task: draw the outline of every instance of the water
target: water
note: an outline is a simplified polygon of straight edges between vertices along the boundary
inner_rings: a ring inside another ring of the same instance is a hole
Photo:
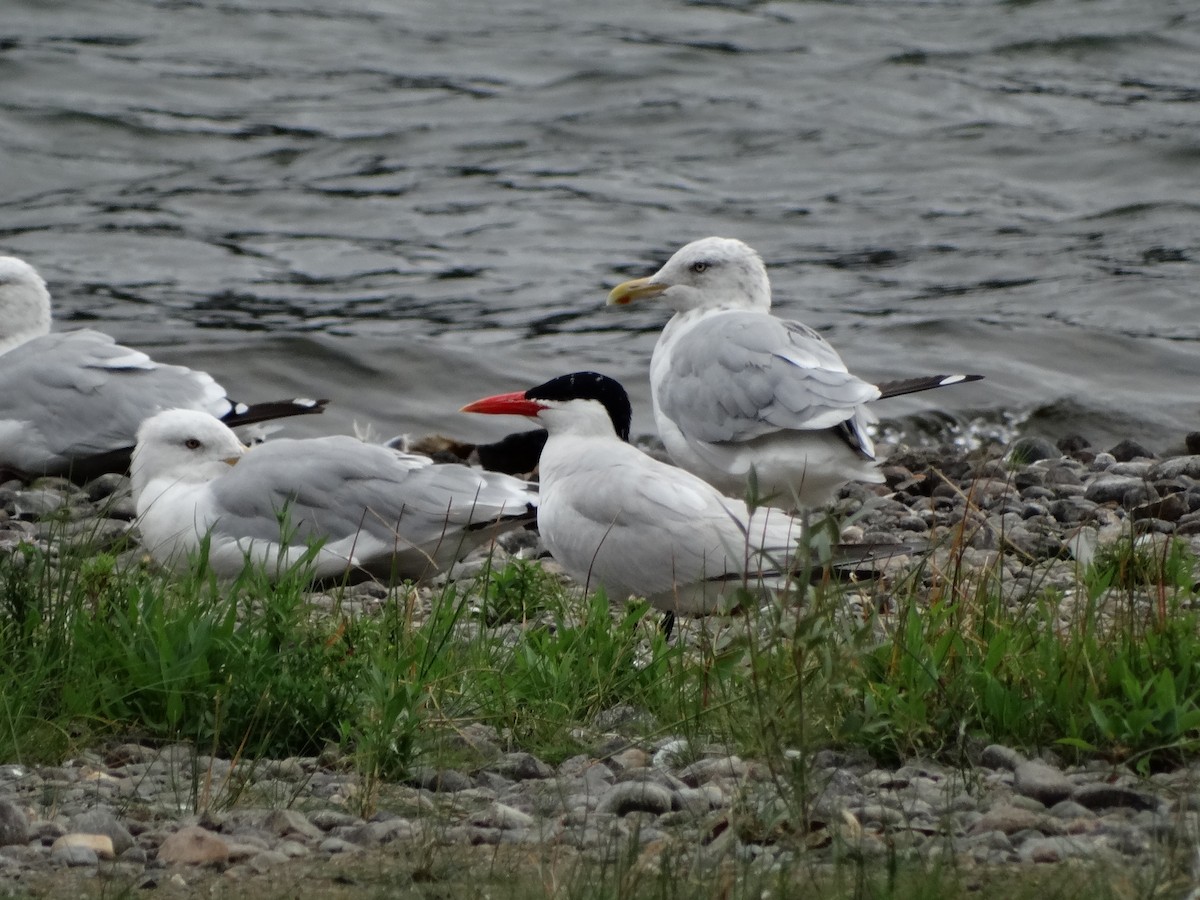
[[[208,369],[245,400],[297,393],[331,397],[335,404],[308,434],[370,423],[381,432],[442,430],[469,437],[499,433],[512,424],[453,412],[466,401],[582,367],[598,368],[623,380],[635,398],[635,431],[649,432],[648,359],[665,311],[605,309],[605,293],[617,280],[649,273],[684,241],[712,233],[743,237],[768,260],[779,310],[821,329],[862,376],[882,379],[935,371],[981,371],[986,382],[880,405],[912,434],[947,426],[995,432],[1081,433],[1100,444],[1133,435],[1162,451],[1200,427],[1200,261],[1200,10],[1192,0],[1091,0],[816,3],[471,0],[147,2],[143,0],[4,0],[0,20],[0,251],[26,257],[51,281],[60,327],[95,325],[162,357]]]

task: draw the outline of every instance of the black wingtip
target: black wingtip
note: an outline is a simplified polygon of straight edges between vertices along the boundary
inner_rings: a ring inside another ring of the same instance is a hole
[[[899,396],[949,386],[982,380],[984,376],[980,374],[941,374],[886,382],[876,385],[881,393],[881,399]]]
[[[231,411],[222,417],[222,421],[231,428],[244,426],[277,419],[301,415],[321,414],[329,402],[326,398],[317,400],[298,398],[279,401],[272,401],[249,405],[235,402]]]

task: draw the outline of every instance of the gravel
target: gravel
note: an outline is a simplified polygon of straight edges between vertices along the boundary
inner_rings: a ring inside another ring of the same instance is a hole
[[[1200,828],[1200,764],[1182,763],[1174,770],[1143,778],[1115,763],[1063,767],[1053,755],[1028,758],[1019,749],[994,744],[976,752],[970,765],[951,766],[920,758],[885,768],[857,749],[819,749],[807,755],[802,800],[780,788],[794,776],[679,735],[640,739],[645,723],[637,709],[607,710],[592,750],[553,765],[527,752],[505,752],[505,738],[484,723],[462,723],[458,739],[486,764],[467,769],[415,768],[405,782],[383,785],[369,817],[362,816],[360,777],[337,754],[256,761],[250,772],[237,760],[207,757],[196,747],[114,743],[52,766],[0,765],[0,890],[10,889],[37,870],[118,866],[147,890],[172,884],[162,869],[214,868],[229,873],[262,873],[303,860],[329,859],[387,845],[470,844],[564,845],[610,859],[631,843],[669,847],[710,859],[735,858],[769,869],[794,864],[795,844],[778,837],[802,834],[810,853],[834,855],[849,847],[865,860],[893,852],[991,865],[1044,865],[1083,859],[1130,865],[1159,845],[1192,842]],[[930,545],[923,576],[931,580],[955,564],[1001,573],[1005,601],[1016,605],[1052,587],[1071,594],[1079,566],[1125,535],[1150,543],[1175,533],[1200,553],[1200,455],[1159,459],[1133,440],[1102,452],[1076,440],[1066,452],[1041,439],[1023,439],[1010,460],[939,450],[904,451],[888,460],[886,486],[847,485],[835,505],[849,539],[880,536]],[[46,547],[62,533],[93,536],[102,547],[120,548],[134,526],[126,479],[106,475],[81,488],[61,479],[0,483],[0,555],[29,544]],[[388,589],[369,583],[338,597],[316,591],[312,605],[369,615],[390,600]],[[232,808],[198,807],[190,788],[197,773],[210,780],[208,797],[241,790]],[[511,539],[511,553],[537,555],[537,540],[524,535]],[[136,547],[120,550],[118,565],[140,561]],[[432,592],[425,589],[413,602],[418,619]],[[255,805],[254,797],[286,797],[286,803]],[[881,598],[866,592],[856,602],[877,605]]]

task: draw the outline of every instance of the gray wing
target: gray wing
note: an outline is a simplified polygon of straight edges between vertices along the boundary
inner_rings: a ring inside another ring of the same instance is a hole
[[[745,506],[739,501],[721,497],[701,480],[673,467],[650,465],[642,459],[635,465],[610,467],[605,489],[597,490],[594,474],[586,471],[574,472],[555,485],[555,505],[539,510],[539,523],[551,554],[581,583],[602,584],[627,592],[650,596],[732,572],[741,572],[745,566],[747,544],[780,539],[779,528],[764,536],[748,526]]]
[[[390,542],[396,531],[414,545],[439,538],[449,525],[459,527],[492,521],[500,515],[525,515],[534,496],[529,485],[519,479],[457,465],[432,464],[427,458],[398,452],[344,435],[305,440],[281,439],[250,449],[232,470],[211,484],[219,518],[218,529],[227,535],[278,541],[283,518],[293,541],[304,542],[317,538],[338,540],[366,531]]]
[[[670,371],[657,389],[659,407],[689,439],[710,442],[746,441],[783,429],[815,430],[833,427],[853,417],[858,406],[879,397],[878,389],[849,373],[839,355],[819,334],[801,323],[752,312],[732,311],[703,318],[671,348]]]
[[[119,345],[111,337],[100,332],[85,330],[43,335],[0,355],[0,432],[5,435],[0,447],[0,463],[31,471],[133,446],[137,429],[144,418],[162,410],[181,407],[203,409],[219,416],[230,410],[223,390],[209,375],[179,366],[158,364],[142,352]]]

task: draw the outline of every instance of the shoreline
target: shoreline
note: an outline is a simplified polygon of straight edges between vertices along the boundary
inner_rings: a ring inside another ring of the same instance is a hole
[[[849,854],[869,868],[896,857],[920,866],[948,863],[969,869],[1074,861],[1118,870],[1150,864],[1200,835],[1200,762],[1183,751],[1174,764],[1152,773],[1092,756],[1068,766],[1069,751],[1018,749],[972,737],[946,759],[911,757],[882,762],[854,746],[810,746],[759,759],[656,720],[638,707],[619,703],[575,728],[576,752],[550,764],[484,721],[449,722],[454,751],[415,765],[399,782],[367,777],[344,751],[278,759],[213,757],[195,746],[108,740],[53,765],[0,764],[0,888],[21,890],[90,872],[142,889],[257,880],[284,885],[288,873],[340,866],[347,860],[403,856],[405,847],[454,856],[474,847],[523,848],[530,855],[591,865],[624,858],[672,860],[776,880],[794,870],[835,866]],[[988,586],[1009,607],[1023,607],[1054,591],[1063,628],[1089,600],[1080,589],[1080,570],[1129,537],[1161,547],[1175,538],[1190,551],[1192,587],[1179,589],[1184,603],[1194,608],[1200,551],[1200,455],[1148,459],[1133,441],[1105,451],[1024,438],[1013,447],[1025,462],[943,448],[899,451],[885,463],[886,486],[847,485],[833,506],[843,540],[929,542],[929,551],[886,566],[885,578],[847,587],[840,596],[855,620],[871,620],[880,641],[902,625],[889,591],[899,578],[928,602],[947,603]],[[80,489],[53,478],[28,486],[0,485],[0,553],[74,534],[90,534],[107,550],[121,540],[133,516],[122,476],[106,476]],[[406,595],[414,623],[427,614],[441,586],[407,592],[367,583],[339,593],[314,592],[310,605],[330,616],[369,617]],[[681,628],[682,652],[700,652],[701,645],[786,634],[792,626],[762,609],[751,615]],[[517,639],[529,628],[553,627],[553,620],[520,617],[494,625],[472,605],[453,634]],[[1115,612],[1153,617],[1161,594],[1151,581],[1110,594]],[[538,555],[534,537],[520,534],[508,542],[515,555]],[[476,556],[457,573],[466,583],[486,561]]]

